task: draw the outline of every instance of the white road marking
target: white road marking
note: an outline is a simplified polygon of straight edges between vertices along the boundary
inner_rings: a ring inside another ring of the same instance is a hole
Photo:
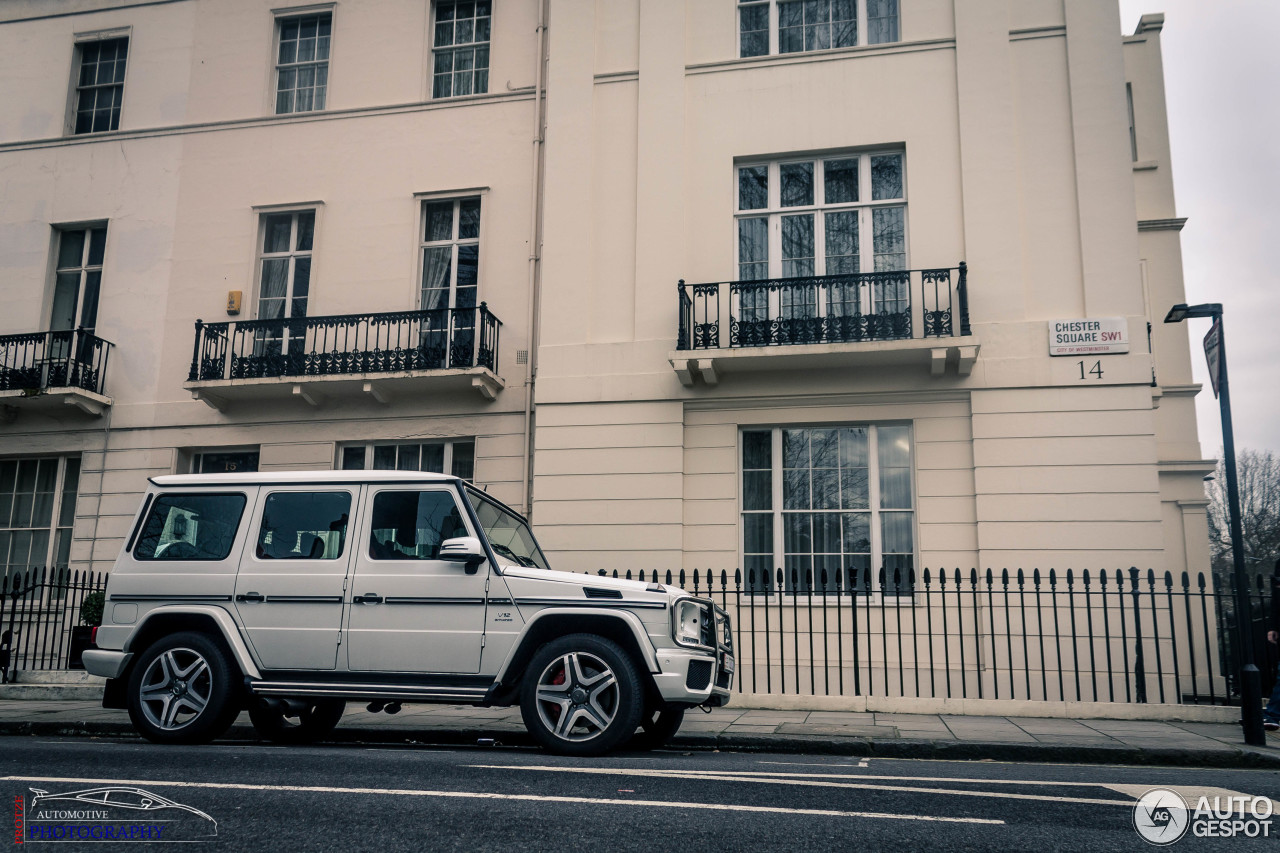
[[[1217,787],[1166,785],[1107,784],[1105,787],[1138,799],[1154,788],[1161,788],[1179,793],[1193,810],[1201,797],[1207,797],[1211,808],[1215,805],[1214,799],[1219,798],[1224,805],[1229,797],[1246,797],[1246,802],[1241,806],[1246,810],[1253,799],[1252,795]],[[1273,813],[1280,814],[1280,801],[1271,800]]]
[[[731,804],[540,795],[476,792],[362,788],[319,786],[294,786],[233,783],[108,779],[65,777],[3,776],[0,781],[33,782],[104,785],[160,786],[233,790],[406,796],[460,799],[484,799],[618,806],[619,805],[793,815],[864,818],[949,823],[1004,825],[1004,821],[991,819],[776,807]]]
[[[839,767],[852,768],[868,768],[868,759],[861,759],[859,763],[855,764],[829,764],[817,762],[789,762],[767,761],[758,761],[754,763],[764,765],[789,766]]]
[[[799,786],[892,791],[910,793],[935,794],[1002,799],[1027,800],[1041,802],[1054,802],[1083,805],[1132,806],[1132,801],[1092,798],[1052,796],[989,791],[977,791],[926,787],[819,781],[811,778],[793,778],[798,775],[827,777],[829,774],[750,774],[730,771],[720,772],[668,770],[647,770],[616,768],[578,768],[543,766],[498,765],[469,765],[478,769],[513,770],[528,770],[552,772],[610,775],[627,775],[690,779],[706,781],[742,782]],[[857,776],[844,778],[872,779],[881,777]],[[954,782],[967,780],[945,779],[940,781]],[[991,782],[996,780],[974,780]],[[1105,786],[1093,784],[1095,788]]]

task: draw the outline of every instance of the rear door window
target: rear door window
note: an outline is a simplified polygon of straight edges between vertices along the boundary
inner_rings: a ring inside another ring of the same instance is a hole
[[[351,494],[345,492],[279,492],[270,494],[266,499],[255,555],[261,560],[282,559],[336,559],[342,555],[350,518]]]
[[[246,503],[245,494],[163,494],[154,499],[133,554],[136,560],[193,561],[217,561],[226,559],[231,551]]]

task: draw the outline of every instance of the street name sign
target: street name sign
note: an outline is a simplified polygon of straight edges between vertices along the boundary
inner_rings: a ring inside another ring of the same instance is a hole
[[[1049,321],[1049,356],[1069,356],[1115,354],[1129,353],[1129,344],[1127,320],[1121,316],[1114,318],[1072,319]]]

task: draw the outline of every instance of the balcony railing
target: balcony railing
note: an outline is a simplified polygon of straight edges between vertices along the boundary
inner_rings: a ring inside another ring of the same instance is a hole
[[[197,321],[193,357],[189,375],[190,382],[282,377],[306,377],[390,373],[480,367],[497,372],[500,322],[482,302],[478,308],[444,309],[212,323]]]
[[[927,269],[697,284],[679,283],[678,350],[757,347],[941,338],[970,335],[965,262],[954,268]],[[728,314],[728,335],[722,329],[722,317]]]
[[[52,389],[73,388],[103,395],[104,377],[110,343],[82,329],[48,331],[0,336],[0,391],[22,391],[37,393]]]

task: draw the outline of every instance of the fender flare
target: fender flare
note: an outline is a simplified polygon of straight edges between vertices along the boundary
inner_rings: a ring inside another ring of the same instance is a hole
[[[503,682],[514,660],[523,652],[526,640],[534,627],[544,619],[562,616],[580,617],[586,616],[615,619],[623,623],[630,631],[641,653],[645,667],[651,674],[661,671],[653,644],[642,622],[635,614],[625,610],[605,608],[560,607],[547,607],[537,612],[525,625],[495,677],[495,683]]]
[[[261,673],[231,614],[223,608],[212,606],[164,605],[148,611],[126,641],[123,651],[136,653],[142,650],[133,648],[134,640],[143,633],[149,621],[160,616],[206,616],[213,619],[242,672],[247,678],[262,679]]]

